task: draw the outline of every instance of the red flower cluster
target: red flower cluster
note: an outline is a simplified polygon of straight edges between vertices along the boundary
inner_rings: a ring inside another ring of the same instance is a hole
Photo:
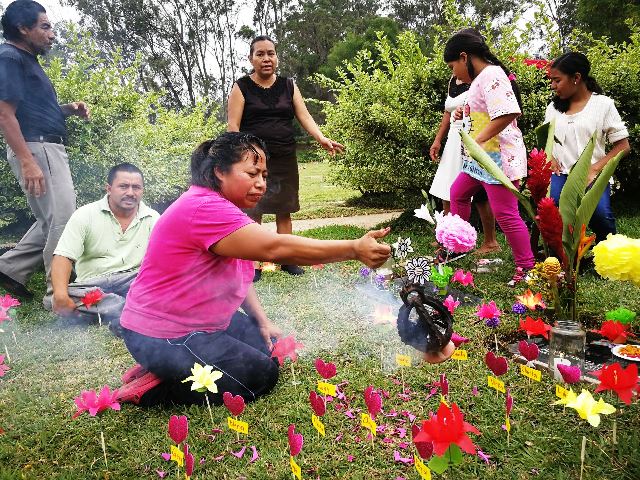
[[[563,265],[567,266],[567,259],[563,248],[562,239],[563,227],[562,218],[559,211],[552,198],[546,197],[539,200],[536,219],[542,236],[546,243],[560,259]]]
[[[533,200],[536,205],[539,203],[542,198],[546,197],[549,187],[552,173],[551,164],[547,159],[547,156],[544,150],[535,148],[529,153],[528,162],[528,169],[527,186],[531,194]]]
[[[548,69],[550,65],[550,61],[543,59],[525,59],[524,58],[523,63],[528,66],[535,66],[537,69],[542,70],[546,70]]]

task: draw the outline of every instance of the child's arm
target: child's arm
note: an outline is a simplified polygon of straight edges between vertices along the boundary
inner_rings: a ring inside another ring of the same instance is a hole
[[[487,126],[482,130],[478,134],[475,138],[475,141],[482,147],[485,145],[483,144],[497,135],[503,130],[515,119],[520,115],[517,113],[512,113],[497,117],[491,120]]]

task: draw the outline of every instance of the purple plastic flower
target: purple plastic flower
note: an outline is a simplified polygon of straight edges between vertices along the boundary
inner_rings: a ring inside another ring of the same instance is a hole
[[[525,313],[526,313],[527,310],[525,306],[522,304],[518,302],[516,302],[512,307],[513,314],[514,313],[521,315]]]
[[[494,328],[498,327],[500,323],[500,321],[499,317],[495,317],[491,318],[488,318],[485,320],[485,324],[487,327]]]
[[[370,269],[367,267],[362,267],[359,272],[362,277],[368,277],[371,273],[371,269]]]
[[[376,284],[383,285],[385,281],[385,277],[386,276],[379,274],[374,277],[374,282],[375,280]]]

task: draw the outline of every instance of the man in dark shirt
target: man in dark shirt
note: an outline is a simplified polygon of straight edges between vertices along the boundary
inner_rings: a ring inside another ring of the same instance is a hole
[[[51,47],[56,36],[43,6],[32,0],[16,0],[8,6],[2,17],[3,35],[7,41],[0,46],[0,127],[7,144],[7,158],[13,172],[24,191],[36,221],[15,248],[0,256],[0,286],[15,295],[28,298],[33,296],[25,286],[29,275],[44,261],[48,291],[51,293],[50,266],[54,249],[68,219],[75,210],[76,199],[65,147],[67,138],[65,116],[76,115],[88,120],[89,114],[86,104],[81,101],[59,106],[54,88],[37,60],[37,56],[45,54]]]

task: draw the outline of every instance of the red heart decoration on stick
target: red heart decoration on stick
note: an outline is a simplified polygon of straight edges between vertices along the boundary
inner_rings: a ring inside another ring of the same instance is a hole
[[[187,438],[188,434],[188,420],[186,416],[179,416],[171,415],[168,426],[168,430],[170,438],[177,444],[181,443]]]
[[[581,378],[581,370],[579,366],[574,366],[561,364],[557,364],[556,366],[561,375],[563,379],[567,384],[571,384],[579,382]]]
[[[312,408],[316,416],[323,416],[326,411],[326,407],[324,399],[320,396],[314,391],[311,391],[309,395],[309,401]]]
[[[375,391],[373,386],[369,386],[364,390],[365,403],[370,416],[373,418],[381,411],[382,405],[382,399],[379,393]]]
[[[497,357],[493,352],[489,351],[485,357],[485,363],[489,368],[496,376],[500,376],[508,372],[508,364],[506,358],[502,357]]]
[[[539,355],[539,349],[536,343],[529,343],[523,340],[518,343],[518,348],[521,355],[528,361],[532,361],[537,359]]]
[[[330,379],[336,375],[337,371],[335,364],[331,363],[325,363],[322,359],[318,358],[315,361],[315,367],[320,376],[326,379]]]
[[[288,428],[288,440],[290,452],[291,456],[295,456],[299,454],[302,448],[303,444],[303,437],[301,434],[295,433],[295,424],[291,424]]]
[[[432,457],[434,448],[432,442],[416,442],[414,440],[414,444],[419,454],[422,459],[428,459]],[[412,436],[415,440],[416,435],[419,433],[420,429],[415,423],[412,427]]]
[[[245,402],[242,396],[238,395],[235,396],[229,392],[224,392],[223,397],[223,402],[225,406],[233,416],[238,416],[243,413],[245,406]]]

